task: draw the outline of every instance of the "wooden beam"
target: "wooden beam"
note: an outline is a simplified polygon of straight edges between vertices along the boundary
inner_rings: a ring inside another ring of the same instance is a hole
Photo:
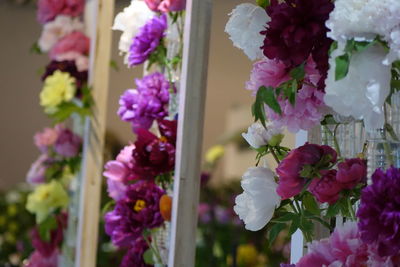
[[[103,162],[103,153],[105,133],[107,101],[108,95],[109,73],[109,66],[111,50],[111,29],[114,12],[114,0],[87,0],[85,14],[86,18],[87,31],[91,39],[91,46],[89,76],[89,83],[92,88],[92,93],[94,101],[93,116],[86,121],[84,139],[83,158],[81,176],[80,216],[79,216],[75,266],[78,267],[95,267],[96,263],[101,191]]]
[[[200,171],[204,115],[206,92],[209,43],[211,23],[211,0],[187,0],[184,37],[183,61],[180,92],[179,93],[178,134],[176,157],[173,203],[170,246],[168,266],[173,267],[194,266],[196,241],[197,215],[200,187]]]

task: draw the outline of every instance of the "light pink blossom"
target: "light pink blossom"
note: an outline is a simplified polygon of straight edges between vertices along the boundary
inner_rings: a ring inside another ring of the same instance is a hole
[[[81,32],[77,31],[75,31],[65,36],[51,49],[50,54],[51,59],[57,59],[57,56],[70,52],[74,52],[78,53],[82,55],[88,55],[90,46],[90,40],[86,35]]]
[[[38,0],[38,9],[37,18],[40,23],[44,24],[55,19],[59,15],[66,15],[74,17],[79,16],[83,13],[84,6],[85,2],[84,0]]]
[[[58,137],[59,133],[56,128],[44,128],[42,132],[39,132],[35,134],[34,138],[34,142],[35,144],[41,152],[46,152],[49,146],[52,146],[56,141]]]
[[[161,12],[180,11],[185,9],[186,4],[186,0],[145,0],[146,3],[151,10],[156,12],[160,11]]]

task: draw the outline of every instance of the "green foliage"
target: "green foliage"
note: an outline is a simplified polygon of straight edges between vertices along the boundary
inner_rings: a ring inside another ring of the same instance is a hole
[[[155,264],[154,259],[154,254],[152,250],[152,249],[148,248],[150,249],[147,249],[143,255],[144,262],[149,265],[153,265]]]
[[[264,86],[260,87],[257,93],[255,102],[252,107],[252,111],[255,121],[261,120],[260,121],[266,128],[266,118],[265,109],[264,105],[268,105],[272,110],[279,114],[281,114],[282,113],[281,108],[277,100],[274,91],[275,90],[271,87],[267,87]]]
[[[37,55],[43,54],[43,53],[40,48],[37,42],[36,42],[31,46],[30,51],[30,53],[35,54],[39,54]]]
[[[264,9],[270,5],[270,0],[256,0],[257,4],[258,5],[263,8],[264,8]]]
[[[53,216],[48,216],[43,222],[38,225],[39,234],[41,239],[45,241],[50,241],[51,235],[51,231],[57,229],[58,226],[56,218]]]

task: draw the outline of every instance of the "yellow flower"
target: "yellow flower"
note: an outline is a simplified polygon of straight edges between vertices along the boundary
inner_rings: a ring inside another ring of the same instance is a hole
[[[205,158],[207,160],[205,161],[211,164],[215,163],[216,161],[222,157],[225,151],[224,146],[220,145],[218,145],[211,147],[207,152]]]
[[[67,193],[62,186],[58,181],[53,180],[47,184],[39,185],[28,197],[26,206],[27,210],[36,215],[36,219],[37,223],[43,222],[51,212],[58,208],[66,208],[69,202],[69,198]]]
[[[74,97],[76,90],[75,82],[75,78],[71,77],[69,73],[63,72],[57,70],[52,75],[47,77],[44,82],[44,86],[40,94],[40,105],[44,107],[46,113],[54,113],[58,105],[65,101],[70,101]]]
[[[258,262],[258,254],[257,250],[254,245],[250,244],[242,244],[244,245],[240,245],[237,249],[237,260],[238,266],[242,266],[251,267],[256,266]]]

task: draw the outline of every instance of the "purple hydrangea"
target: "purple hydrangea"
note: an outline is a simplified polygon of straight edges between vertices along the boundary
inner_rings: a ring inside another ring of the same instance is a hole
[[[138,238],[134,243],[134,245],[127,252],[123,258],[120,267],[133,267],[131,266],[140,267],[151,267],[151,265],[146,264],[144,261],[143,254],[144,256],[145,251],[149,248],[146,242],[143,238]]]
[[[362,240],[366,243],[377,246],[378,253],[380,257],[389,256],[393,256],[399,253],[400,249],[400,190],[400,169],[392,167],[385,172],[380,169],[376,170],[372,177],[372,184],[363,189],[361,199],[361,203],[357,215],[359,219],[358,225]]]
[[[132,247],[137,239],[142,236],[143,229],[151,229],[160,226],[164,221],[160,212],[159,203],[161,196],[165,194],[165,191],[153,183],[144,181],[140,181],[136,183],[129,185],[126,191],[125,196],[122,200],[118,201],[113,211],[109,212],[105,215],[105,230],[107,234],[111,236],[113,244],[119,247]]]
[[[141,79],[136,79],[136,89],[130,89],[124,92],[119,101],[120,107],[118,111],[118,114],[123,121],[131,122],[134,133],[139,128],[149,129],[155,119],[160,119],[166,117],[168,114],[169,92],[170,85],[164,75],[158,72],[154,73],[146,76]]]
[[[156,16],[151,19],[143,26],[139,30],[138,34],[134,37],[133,42],[129,50],[128,62],[130,66],[140,65],[141,64],[148,59],[150,55],[154,52],[159,45],[161,40],[165,35],[165,31],[167,27],[167,18],[165,14],[160,15],[162,16]]]

